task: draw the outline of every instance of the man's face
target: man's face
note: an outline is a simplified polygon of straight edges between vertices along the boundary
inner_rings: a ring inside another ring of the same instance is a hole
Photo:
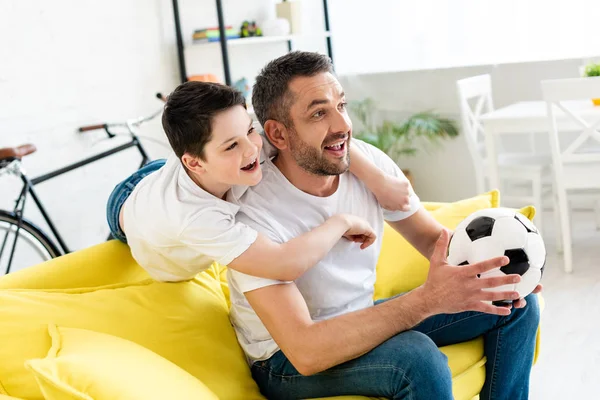
[[[334,76],[329,73],[322,73],[311,77],[302,77],[294,78],[290,83],[289,88],[293,95],[294,100],[290,109],[290,118],[294,125],[289,127],[289,148],[292,155],[300,167],[311,173],[319,175],[340,175],[349,169],[349,149],[352,126],[346,108],[345,96],[342,87]]]
[[[262,141],[247,111],[241,106],[235,106],[220,113],[215,116],[212,123],[212,137],[205,147],[205,159],[202,163],[207,173],[213,181],[229,185],[243,185],[252,186],[258,183],[263,176],[259,162],[260,153],[262,146]]]

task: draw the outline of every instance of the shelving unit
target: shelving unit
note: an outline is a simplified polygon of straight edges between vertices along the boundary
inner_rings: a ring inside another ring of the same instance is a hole
[[[284,42],[291,41],[297,39],[313,38],[324,37],[330,37],[330,32],[325,32],[320,35],[316,34],[308,35],[296,35],[274,36],[266,36],[243,38],[227,39],[227,46],[236,46],[258,44],[265,43]],[[214,41],[210,42],[193,42],[191,46],[203,46],[220,45],[220,41]]]
[[[292,51],[292,41],[295,39],[301,39],[313,37],[326,38],[328,55],[333,61],[330,29],[329,25],[328,0],[323,0],[324,22],[324,32],[321,34],[299,35],[271,36],[254,37],[246,38],[227,39],[225,31],[225,26],[222,3],[222,0],[216,0],[218,24],[220,33],[220,40],[216,42],[208,42],[192,43],[192,46],[220,46],[225,80],[226,85],[231,85],[231,67],[229,61],[228,47],[246,45],[265,43],[287,42],[288,46],[288,51]],[[173,6],[177,45],[180,79],[182,83],[187,81],[187,76],[184,51],[184,44],[181,31],[178,0],[172,0]]]

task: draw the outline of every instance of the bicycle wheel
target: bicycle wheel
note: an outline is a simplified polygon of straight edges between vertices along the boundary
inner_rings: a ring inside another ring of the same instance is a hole
[[[0,274],[11,272],[31,266],[58,256],[61,254],[57,247],[49,237],[35,225],[25,219],[22,219],[20,229],[17,229],[18,225],[18,217],[13,213],[0,210]],[[11,262],[11,254],[14,248],[14,254]],[[18,230],[18,238],[16,235]]]

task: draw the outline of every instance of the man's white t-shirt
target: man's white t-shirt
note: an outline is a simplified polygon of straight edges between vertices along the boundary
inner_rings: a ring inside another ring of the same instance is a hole
[[[171,156],[163,167],[141,180],[123,205],[123,228],[134,259],[156,280],[165,281],[179,281],[193,278],[197,274],[211,265],[215,261],[225,266],[245,251],[256,240],[257,232],[248,226],[235,221],[239,206],[216,197],[200,188],[188,175],[177,157]]]
[[[268,236],[273,241],[283,243],[316,227],[335,214],[346,213],[361,217],[369,222],[377,235],[376,243],[361,251],[360,245],[342,238],[324,259],[294,282],[305,300],[313,320],[323,320],[371,306],[375,280],[375,269],[381,246],[384,220],[396,221],[409,217],[420,207],[419,198],[413,193],[410,200],[411,208],[410,212],[392,212],[382,209],[374,196],[361,181],[349,172],[340,175],[337,191],[329,197],[318,197],[303,192],[291,184],[271,161],[267,160],[263,165],[263,178],[260,184],[247,190],[241,197],[230,199],[240,205],[237,220]],[[232,308],[230,314],[238,339],[250,362],[269,359],[279,348],[245,298],[244,293],[269,285],[289,283],[250,276],[230,269],[228,275]],[[400,177],[404,174],[389,157],[374,147],[354,138],[352,145],[359,147],[376,165],[389,174]]]

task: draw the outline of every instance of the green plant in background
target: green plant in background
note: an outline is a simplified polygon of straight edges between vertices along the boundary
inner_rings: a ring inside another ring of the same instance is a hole
[[[592,63],[590,63],[585,67],[584,76],[589,77],[591,77],[600,76],[600,64]]]
[[[458,136],[458,129],[454,121],[440,116],[430,111],[419,112],[410,116],[402,122],[395,122],[387,120],[378,125],[373,124],[373,117],[375,110],[375,104],[372,99],[368,98],[363,100],[349,103],[349,110],[360,123],[360,127],[354,129],[353,136],[370,144],[382,150],[397,163],[401,157],[414,155],[419,151],[416,146],[421,138],[430,144],[439,145],[443,140]]]

